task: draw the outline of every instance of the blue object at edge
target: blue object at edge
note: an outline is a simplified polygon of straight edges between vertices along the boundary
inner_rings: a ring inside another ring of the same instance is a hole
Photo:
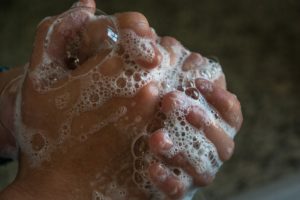
[[[4,66],[0,66],[0,72],[4,72],[9,70],[9,68]]]

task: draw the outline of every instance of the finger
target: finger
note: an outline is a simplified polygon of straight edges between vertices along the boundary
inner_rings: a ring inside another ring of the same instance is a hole
[[[175,38],[167,36],[161,38],[160,43],[167,51],[169,53],[170,59],[170,65],[174,65],[178,60],[180,56],[179,54],[178,56],[178,49],[184,48],[183,47],[180,42],[175,39]]]
[[[122,13],[118,13],[114,15],[116,16],[118,23],[119,29],[123,30],[126,29],[130,29],[140,36],[143,37],[151,38],[153,33],[149,25],[148,21],[144,15],[140,13],[136,12],[126,12]]]
[[[84,74],[94,69],[95,71],[100,73],[105,76],[111,76],[119,74],[124,68],[124,61],[122,57],[116,54],[112,53],[114,47],[106,47],[102,49],[103,45],[106,43],[105,38],[100,35],[106,28],[102,26],[105,29],[99,29],[99,31],[87,28],[87,33],[91,33],[95,36],[90,35],[90,36],[85,35],[82,44],[80,48],[79,55],[78,57],[80,61],[80,67],[78,67],[72,71],[72,76],[76,76]]]
[[[93,0],[81,0],[73,4],[72,8],[79,7],[87,7],[93,9],[90,11],[95,12],[96,4],[97,3]]]
[[[160,191],[162,191],[165,195],[171,199],[177,199],[181,198],[184,194],[186,190],[186,186],[179,178],[172,174],[169,170],[158,163],[154,163],[149,166],[149,172],[150,178],[152,181]]]
[[[209,173],[210,172],[203,171],[205,172],[200,172],[196,170],[200,166],[195,166],[191,164],[187,158],[187,156],[182,152],[177,154],[172,158],[173,159],[168,160],[168,163],[174,166],[181,168],[193,178],[193,181],[195,185],[200,186],[206,186],[210,184],[213,180],[214,179],[214,175]]]
[[[159,150],[153,150],[156,154],[157,156],[161,157],[166,160],[167,163],[180,167],[185,170],[188,174],[192,176],[195,182],[198,186],[205,186],[211,183],[214,178],[214,174],[209,172],[205,170],[198,170],[196,169],[202,166],[196,166],[188,161],[187,156],[182,152],[178,153],[174,156],[171,158],[165,158],[166,152],[165,150],[159,152],[160,148],[156,148]],[[189,100],[187,96],[186,97],[183,93],[175,91],[177,92],[171,92],[166,95],[165,96],[162,101],[162,111],[166,114],[173,111],[175,109],[176,109],[180,108],[186,110],[184,109],[190,108]],[[212,167],[217,169],[219,166],[218,162],[213,158],[218,157],[217,152],[213,153],[212,154],[211,159],[208,161],[211,162]],[[198,160],[201,159],[196,156],[193,160]],[[209,144],[211,142],[207,141],[205,143]],[[208,162],[206,161],[200,161],[202,162]],[[213,149],[214,148],[212,144],[211,144]],[[153,145],[152,150],[155,146]]]
[[[156,107],[159,101],[159,92],[157,87],[155,83],[151,82],[140,89],[138,93],[133,98],[129,99],[128,99],[127,103],[128,111],[124,117],[123,120],[119,120],[117,127],[128,127],[128,123],[129,124],[135,123],[135,128],[140,128],[144,127],[144,122],[148,121],[153,117],[155,110]],[[108,105],[108,107],[114,106],[116,105]]]
[[[153,153],[157,156],[163,156],[166,152],[170,150],[173,145],[173,143],[171,139],[169,137],[167,133],[166,133],[162,130],[158,130],[151,134],[151,135],[149,139],[149,147],[151,152]]]
[[[225,90],[227,90],[227,88],[226,79],[224,74],[221,74],[217,79],[213,80],[213,85],[214,83],[215,87],[219,87]]]
[[[225,131],[216,124],[211,121],[211,119],[208,119],[206,112],[198,106],[193,106],[188,109],[190,111],[186,117],[188,122],[205,133],[205,136],[216,146],[218,153],[222,161],[228,160],[231,156],[233,152],[234,146],[234,142]],[[162,112],[168,113],[175,109],[181,108],[185,110],[187,106],[183,105],[189,101],[184,97],[182,93],[178,92],[171,92],[164,97],[162,101]]]
[[[128,30],[134,31],[137,35],[137,37],[133,36],[135,38],[123,38],[127,40],[124,44],[126,50],[127,48],[129,53],[133,58],[136,63],[145,68],[150,69],[158,66],[161,62],[162,58],[161,54],[156,46],[155,41],[156,36],[150,27],[148,22],[144,15],[136,12],[127,12],[123,13],[115,14],[121,35],[125,35]],[[146,38],[146,41],[140,40],[142,38]],[[139,40],[139,45],[134,41]]]
[[[196,81],[196,85],[198,89],[203,95],[206,99],[220,114],[227,123],[232,126],[237,130],[239,130],[241,126],[243,120],[240,103],[239,102],[235,95],[221,88],[214,85],[210,82],[206,80],[202,79],[197,79]]]
[[[52,87],[57,87],[66,81],[72,72],[68,69],[75,69],[80,64],[79,61],[83,61],[86,56],[84,53],[79,51],[83,41],[81,37],[86,23],[92,15],[87,8],[79,7],[74,9],[71,9],[56,17],[54,17],[44,20],[38,28],[36,40],[29,69],[31,79],[34,86],[37,90],[46,90]]]
[[[210,123],[206,118],[206,114],[201,108],[197,107],[193,107],[190,111],[187,116],[187,121],[195,127],[203,131],[207,139],[211,141],[215,146],[221,160],[224,161],[228,160],[232,155],[234,148],[234,143],[232,139],[227,135],[223,129],[222,129],[217,125],[213,123]]]
[[[182,69],[185,71],[193,70],[205,63],[205,61],[203,57],[198,53],[192,52],[185,60],[183,64]]]
[[[78,8],[69,10],[62,14],[56,17],[47,18],[41,22],[37,30],[34,48],[31,59],[31,64],[30,68],[33,69],[42,64],[45,60],[50,59],[50,61],[54,61],[63,67],[69,64],[67,59],[69,51],[74,51],[71,53],[77,53],[78,49],[80,45],[80,38],[79,34],[87,20],[86,19],[90,16],[85,8]]]
[[[72,76],[82,75],[91,70],[92,68],[106,76],[111,76],[120,73],[124,65],[123,60],[120,55],[113,52],[117,44],[118,38],[112,38],[113,36],[109,35],[108,32],[111,31],[118,37],[115,26],[111,16],[101,16],[97,16],[86,22],[80,33],[80,39],[81,39],[77,54],[77,59],[78,57],[80,67],[73,71],[72,72]]]
[[[60,32],[65,36],[62,43],[62,47],[67,47],[67,49],[61,48],[68,52],[63,53],[67,55],[66,63],[70,69],[75,69],[78,65],[83,63],[92,53],[95,49],[97,44],[101,44],[94,38],[88,38],[92,36],[89,33],[94,33],[94,35],[98,34],[97,37],[102,39],[105,32],[107,28],[102,26],[107,24],[101,22],[105,20],[85,20],[95,14],[96,8],[96,4],[94,0],[80,0],[73,4],[70,10],[67,11],[58,17],[67,23],[62,23],[64,27],[70,26],[72,28],[66,28],[65,30],[62,28]],[[102,30],[102,34],[100,31],[89,30],[88,24],[96,24],[99,26],[98,29]],[[89,44],[92,42],[96,45]],[[100,21],[101,24],[96,23]],[[72,56],[69,59],[68,56]],[[74,63],[74,59],[76,62],[78,63]]]
[[[52,24],[55,18],[53,17],[47,17],[41,21],[37,28],[36,33],[34,44],[33,46],[34,46],[30,60],[30,69],[33,70],[40,65],[43,61],[45,49],[45,45],[46,41],[45,40],[47,35],[49,31],[49,28]]]
[[[184,109],[188,106],[186,105],[189,101],[188,97],[183,93],[178,91],[174,91],[165,95],[162,100],[162,104],[161,108],[163,113],[167,114],[170,112],[171,112],[176,109]]]
[[[173,144],[169,137],[162,130],[158,130],[150,136],[149,141],[149,147],[151,152],[156,156],[162,159],[167,163],[170,165],[181,168],[190,175],[193,179],[196,185],[201,186],[205,186],[211,183],[213,179],[213,176],[206,172],[201,173],[197,172],[195,166],[192,165],[188,160],[184,153],[182,152],[177,153],[176,155],[170,158],[166,156],[168,152],[173,146]]]
[[[80,54],[80,48],[83,42],[84,42],[82,34],[84,31],[85,26],[89,20],[88,20],[92,15],[88,14],[84,8],[81,8],[64,13],[60,16],[58,18],[53,24],[51,28],[51,31],[48,36],[48,40],[50,41],[49,46],[47,50],[48,55],[51,59],[56,60],[65,66],[69,68],[73,68],[70,63],[71,59],[78,57],[82,57]]]
[[[145,119],[150,118],[154,113],[156,105],[157,106],[159,99],[159,91],[157,86],[155,83],[151,82],[142,88],[141,89],[137,94],[134,99],[136,103],[136,105],[134,110],[141,115],[142,118]]]
[[[198,53],[192,52],[185,60],[182,66],[183,71],[185,71],[194,70],[196,74],[197,73],[200,73],[200,74],[198,74],[198,77],[202,77],[201,72],[204,68],[206,68],[209,63],[208,59],[204,57]],[[224,74],[221,72],[213,79],[212,80],[212,81],[215,85],[224,89],[226,89],[226,82]]]

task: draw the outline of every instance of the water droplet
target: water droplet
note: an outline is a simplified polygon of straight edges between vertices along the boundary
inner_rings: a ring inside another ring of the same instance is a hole
[[[135,172],[134,175],[134,180],[137,184],[141,184],[143,182],[143,178],[142,177],[139,173]]]
[[[90,101],[93,102],[98,102],[99,100],[100,99],[98,94],[96,93],[92,93],[90,96]]]
[[[187,88],[185,91],[185,93],[186,95],[191,97],[192,98],[196,100],[198,100],[200,95],[198,90],[195,88]]]
[[[144,136],[140,136],[135,142],[133,147],[134,155],[138,157],[144,155],[148,150],[148,145],[146,140],[146,136],[142,135]]]
[[[200,142],[199,141],[195,141],[193,144],[193,148],[197,150],[200,148]]]
[[[173,168],[173,173],[177,176],[179,176],[181,174],[181,170],[177,168],[175,168],[174,170]]]
[[[116,83],[119,88],[124,88],[126,85],[126,79],[124,78],[119,78]]]

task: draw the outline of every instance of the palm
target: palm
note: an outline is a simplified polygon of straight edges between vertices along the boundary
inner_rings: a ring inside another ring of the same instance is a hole
[[[202,134],[205,142],[212,146],[214,159],[208,161],[212,166],[217,159],[224,161],[231,157],[233,146],[232,137],[212,118],[213,123],[203,123],[211,111],[215,112],[237,131],[240,127],[242,118],[239,103],[235,97],[226,90],[224,75],[219,68],[213,69],[201,55],[188,51],[177,41],[170,37],[158,37],[150,28],[143,15],[135,13],[117,14],[114,19],[118,22],[120,41],[113,49],[99,49],[96,44],[103,41],[103,27],[112,26],[111,18],[92,18],[94,9],[75,9],[75,15],[65,15],[61,18],[53,17],[43,21],[39,27],[30,65],[25,74],[25,78],[17,100],[17,140],[21,147],[22,175],[30,177],[38,169],[42,171],[59,171],[74,182],[69,176],[76,174],[79,180],[77,187],[84,188],[81,193],[83,199],[90,195],[91,189],[96,196],[100,190],[113,198],[114,192],[107,183],[115,184],[119,188],[126,188],[130,196],[143,196],[144,191],[136,190],[136,183],[141,180],[136,175],[141,171],[147,184],[143,189],[149,190],[149,184],[173,199],[181,198],[191,185],[203,186],[210,183],[219,166],[217,164],[212,172],[195,170],[200,166],[192,165],[186,157],[188,149],[181,149],[179,153],[168,157],[165,153],[175,146],[176,136],[172,135],[172,141],[168,141],[164,119],[156,120],[157,114],[165,115],[171,124],[169,114],[179,109],[186,111],[181,117],[197,137]],[[182,173],[190,178],[185,182],[173,171],[174,167],[180,168]],[[210,107],[205,111],[199,99],[201,92]],[[190,102],[192,98],[198,101],[188,108],[177,102]],[[205,163],[199,155],[193,155],[198,164]],[[172,83],[172,78],[179,81],[170,88],[163,83]],[[180,75],[171,77],[168,72],[181,71]],[[129,41],[144,40],[144,45]],[[148,142],[137,140],[138,138],[149,139],[149,147]],[[135,149],[140,150],[140,155],[135,155]],[[161,179],[161,175],[166,175],[167,179]],[[169,133],[175,130],[169,127]],[[77,43],[79,37],[83,42]],[[150,57],[144,54],[149,51]],[[163,73],[167,76],[156,76]],[[216,74],[206,74],[214,71]],[[154,125],[149,127],[149,121]],[[174,187],[177,191],[173,192]]]

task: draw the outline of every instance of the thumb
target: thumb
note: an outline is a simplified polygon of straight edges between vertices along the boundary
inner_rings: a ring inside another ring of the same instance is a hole
[[[80,6],[78,7],[84,6],[82,7],[96,8],[96,4],[94,0],[79,0],[78,2],[74,3],[72,7],[76,6],[74,7]]]
[[[81,0],[73,5],[71,9],[55,17],[49,17],[42,21],[38,27],[36,34],[34,46],[30,62],[29,70],[29,74],[34,83],[35,87],[41,88],[50,87],[55,83],[67,77],[70,72],[69,68],[70,65],[77,64],[75,59],[72,63],[72,55],[78,52],[80,44],[80,33],[92,15],[91,12],[95,10],[95,2],[91,0]]]
[[[82,7],[86,7],[91,9],[92,10],[90,11],[94,13],[96,9],[96,4],[94,0],[79,0],[79,1],[73,4],[71,8]]]

